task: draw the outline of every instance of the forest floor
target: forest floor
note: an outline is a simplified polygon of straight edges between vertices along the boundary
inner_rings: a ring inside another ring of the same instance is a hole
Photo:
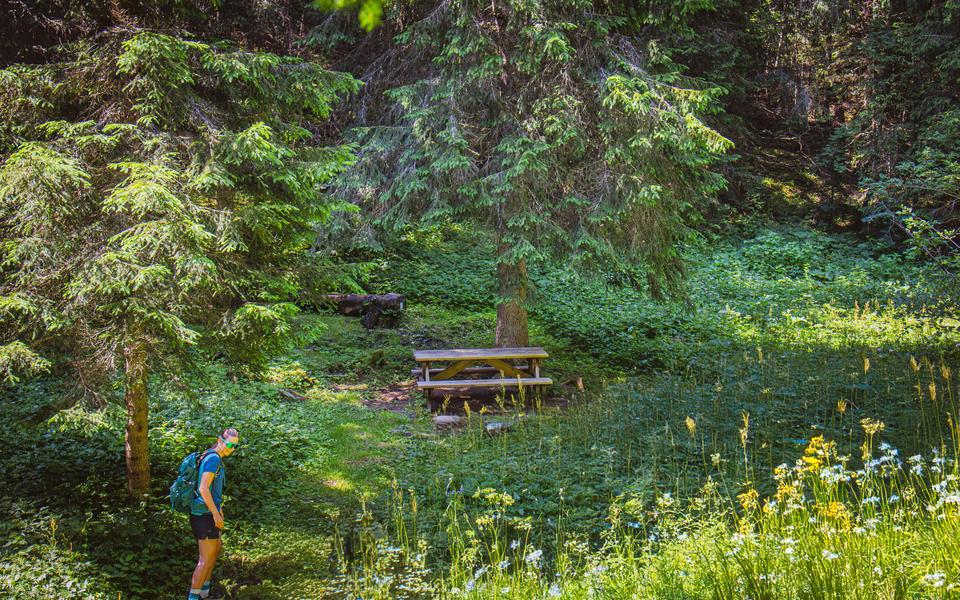
[[[617,274],[580,277],[561,266],[533,271],[537,300],[531,315],[531,340],[551,352],[545,370],[557,383],[582,377],[586,390],[556,384],[553,395],[565,399],[536,410],[518,405],[504,415],[471,410],[465,428],[437,430],[409,376],[414,348],[492,346],[495,317],[484,245],[469,245],[455,235],[405,247],[381,267],[371,287],[406,293],[411,303],[398,328],[366,331],[355,318],[305,312],[298,322],[308,341],[274,362],[265,377],[233,379],[222,363],[209,362],[180,386],[159,376],[152,384],[150,430],[155,500],[133,508],[123,503],[122,408],[118,405],[51,411],[63,389],[56,378],[24,384],[0,403],[0,469],[14,485],[0,492],[0,590],[8,597],[115,598],[179,597],[196,556],[185,519],[164,509],[162,497],[183,454],[212,441],[212,433],[230,425],[240,430],[243,447],[228,462],[225,551],[216,576],[230,598],[547,597],[620,597],[672,591],[695,598],[723,585],[742,590],[751,578],[740,574],[677,582],[663,578],[684,561],[724,562],[684,547],[689,536],[706,548],[725,548],[721,530],[738,527],[760,501],[784,495],[776,466],[812,456],[823,463],[842,456],[853,469],[864,444],[865,423],[882,423],[871,443],[890,443],[903,457],[952,450],[960,319],[951,282],[875,243],[798,228],[768,227],[692,250],[688,301],[656,304]],[[946,572],[945,559],[918,541],[913,555],[886,549],[916,569],[896,575],[909,592],[924,595],[923,576]],[[806,552],[821,562],[828,582],[834,546],[817,541]],[[784,589],[804,589],[800,567],[780,567]],[[480,424],[490,417],[510,422],[506,434],[490,436]],[[704,489],[716,492],[714,511],[705,509]],[[848,565],[846,582],[870,576]],[[950,574],[931,594],[954,583]],[[634,563],[630,577],[617,570]],[[850,551],[850,561],[870,561]],[[823,452],[823,439],[837,445]]]

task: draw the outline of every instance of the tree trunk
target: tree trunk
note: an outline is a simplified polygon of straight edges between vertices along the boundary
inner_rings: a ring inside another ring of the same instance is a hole
[[[148,413],[147,366],[147,354],[143,342],[135,338],[124,347],[125,371],[124,378],[127,415],[125,442],[125,453],[128,495],[132,498],[140,498],[149,491],[150,473],[147,422]]]
[[[529,345],[528,324],[527,311],[525,305],[527,297],[527,274],[525,261],[521,259],[517,264],[498,264],[497,273],[500,301],[497,307],[497,316],[495,342],[496,347],[524,347]]]

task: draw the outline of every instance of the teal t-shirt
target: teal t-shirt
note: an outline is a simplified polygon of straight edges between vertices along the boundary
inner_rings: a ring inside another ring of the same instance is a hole
[[[209,452],[202,460],[198,473],[198,485],[202,478],[204,473],[216,473],[211,483],[210,488],[213,500],[218,510],[220,510],[222,505],[222,498],[225,481],[225,470],[222,466],[222,458],[215,452]],[[198,490],[191,508],[191,514],[196,515],[203,515],[211,513],[205,503]]]

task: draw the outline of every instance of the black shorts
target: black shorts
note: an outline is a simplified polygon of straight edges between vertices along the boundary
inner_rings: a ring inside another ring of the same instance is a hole
[[[220,539],[220,529],[216,527],[215,522],[211,513],[201,515],[190,515],[190,522],[193,533],[196,540],[209,539]]]

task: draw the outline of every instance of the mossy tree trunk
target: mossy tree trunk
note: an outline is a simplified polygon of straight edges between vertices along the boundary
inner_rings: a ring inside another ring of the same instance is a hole
[[[125,436],[125,455],[128,493],[131,498],[138,498],[149,492],[150,476],[148,437],[148,422],[147,355],[145,346],[141,340],[134,338],[124,347],[125,371],[124,376],[125,398],[127,417]]]
[[[497,318],[495,336],[495,346],[500,347],[524,347],[529,345],[528,318],[526,306],[528,283],[526,265],[525,260],[521,259],[515,263],[499,263],[497,269],[497,276],[500,300],[497,306]]]

